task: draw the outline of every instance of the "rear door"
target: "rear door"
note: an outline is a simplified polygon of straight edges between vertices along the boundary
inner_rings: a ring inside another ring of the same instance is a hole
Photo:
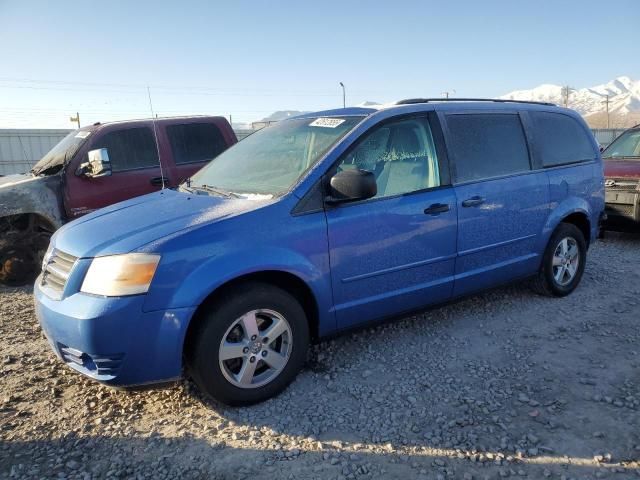
[[[171,148],[174,166],[174,176],[176,184],[191,176],[210,161],[225,150],[228,145],[219,127],[211,122],[173,124],[166,126],[166,133]]]
[[[549,188],[545,172],[532,169],[527,140],[520,116],[517,111],[501,111],[488,113],[472,112],[449,113],[445,115],[447,145],[452,161],[452,174],[457,202],[458,220],[457,254],[454,295],[462,295],[532,273],[538,268],[541,252],[537,251],[536,246],[549,210]]]
[[[66,174],[65,205],[69,217],[74,218],[92,211],[127,199],[159,190],[162,185],[158,153],[153,130],[148,126],[112,128],[99,132],[79,154],[81,157],[77,163],[86,161],[87,151],[106,147],[112,168],[112,175],[98,178],[91,178],[75,175],[75,168],[68,169]],[[168,172],[164,171],[165,183],[169,183]]]
[[[430,304],[447,300],[452,294],[456,246],[456,204],[454,191],[450,185],[443,148],[436,148],[436,144],[442,145],[441,131],[435,116],[429,118],[425,115],[413,118],[393,119],[371,129],[338,161],[337,169],[358,168],[371,171],[376,175],[378,195],[367,200],[326,208],[328,228],[331,273],[337,326],[341,329],[377,318],[394,315]]]

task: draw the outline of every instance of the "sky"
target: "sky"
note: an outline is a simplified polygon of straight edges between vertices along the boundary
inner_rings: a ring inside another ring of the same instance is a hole
[[[187,1],[0,0],[0,128],[73,128],[69,117],[79,111],[82,125],[94,122],[150,116],[149,92],[154,112],[161,116],[188,114],[231,115],[234,123],[256,121],[278,110],[318,110],[342,106],[341,82],[345,84],[347,106],[367,101],[385,102],[414,97],[441,97],[446,90],[459,97],[491,97],[549,82],[579,88],[604,83],[623,74],[640,80],[637,33],[640,22],[640,1],[618,0],[615,5],[593,0],[481,1],[474,0],[372,1]]]

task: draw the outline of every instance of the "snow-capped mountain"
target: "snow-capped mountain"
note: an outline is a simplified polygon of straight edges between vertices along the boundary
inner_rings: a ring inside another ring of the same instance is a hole
[[[604,111],[606,96],[609,95],[609,113],[621,114],[640,113],[640,81],[635,81],[626,76],[621,76],[605,84],[584,88],[570,90],[568,106],[576,110],[583,115],[587,116]],[[544,84],[529,90],[522,90],[514,91],[500,97],[504,99],[527,100],[549,102],[564,105],[564,87],[559,85]]]

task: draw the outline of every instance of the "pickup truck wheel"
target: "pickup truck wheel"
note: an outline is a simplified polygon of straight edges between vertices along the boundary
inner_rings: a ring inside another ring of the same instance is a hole
[[[37,275],[39,263],[30,250],[23,246],[7,244],[5,245],[0,240],[0,284],[10,286],[21,286],[33,281]]]
[[[586,242],[582,233],[574,224],[561,223],[552,234],[544,254],[540,270],[533,282],[534,290],[543,295],[561,297],[570,294],[579,284],[585,268],[587,251]]]
[[[0,220],[0,247],[0,285],[19,286],[33,283],[40,270],[42,261],[45,254],[54,229],[51,225],[39,216],[30,214],[1,217]]]
[[[281,392],[295,377],[305,361],[309,342],[308,322],[304,310],[296,299],[286,291],[267,284],[252,283],[239,286],[237,292],[211,305],[194,335],[192,345],[187,355],[188,370],[198,387],[209,396],[228,405],[247,405],[265,400]]]

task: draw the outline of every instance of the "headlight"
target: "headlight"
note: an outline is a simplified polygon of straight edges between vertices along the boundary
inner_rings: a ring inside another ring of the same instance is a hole
[[[161,256],[152,254],[133,253],[128,254],[99,257],[94,258],[85,277],[81,288],[81,292],[105,296],[121,296],[147,293]]]

